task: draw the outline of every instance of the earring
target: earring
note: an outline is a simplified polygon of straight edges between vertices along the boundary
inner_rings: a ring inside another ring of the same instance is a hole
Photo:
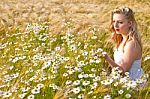
[[[129,12],[129,8],[126,7],[124,8],[126,12]]]

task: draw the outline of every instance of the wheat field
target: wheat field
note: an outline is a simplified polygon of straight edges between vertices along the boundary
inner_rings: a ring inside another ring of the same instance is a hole
[[[0,74],[0,99],[6,98],[13,99],[27,99],[79,99],[110,99],[110,97],[113,99],[124,99],[128,98],[135,99],[150,99],[150,91],[149,76],[147,76],[148,79],[146,88],[140,90],[132,92],[132,87],[130,90],[120,89],[119,90],[120,86],[116,87],[108,86],[110,87],[104,87],[102,81],[105,81],[107,77],[103,75],[109,71],[108,66],[104,67],[104,71],[102,66],[107,65],[101,57],[101,54],[97,56],[91,56],[94,54],[98,54],[98,52],[103,50],[113,56],[113,45],[111,41],[111,33],[109,30],[110,19],[111,11],[115,8],[121,6],[127,6],[131,8],[135,13],[135,17],[137,21],[138,25],[138,29],[141,34],[143,47],[142,66],[144,73],[150,75],[150,10],[150,0],[0,0],[0,51],[1,55],[0,60],[1,65],[0,66],[1,73]],[[65,84],[70,82],[76,86],[66,86]],[[82,79],[77,78],[81,75],[85,74]],[[114,80],[111,84],[116,84]],[[93,90],[91,86],[96,86]],[[63,94],[67,91],[66,95]],[[136,93],[138,95],[133,95]],[[72,90],[72,93],[69,91]]]

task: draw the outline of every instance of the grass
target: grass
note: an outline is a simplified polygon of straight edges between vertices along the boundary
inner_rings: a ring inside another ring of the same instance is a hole
[[[112,43],[110,39],[111,33],[109,32],[110,14],[111,10],[118,6],[129,6],[134,10],[136,19],[138,23],[138,28],[140,33],[141,33],[143,45],[143,57],[142,66],[145,72],[145,73],[149,74],[150,56],[150,34],[149,36],[150,28],[149,29],[150,21],[150,15],[149,8],[150,2],[146,0],[129,0],[131,1],[123,0],[104,0],[106,1],[98,0],[74,0],[70,1],[62,0],[53,0],[49,1],[45,0],[30,1],[24,0],[25,1],[19,0],[18,1],[12,0],[0,0],[0,9],[1,13],[0,18],[0,51],[1,55],[0,60],[1,64],[0,69],[1,71],[0,76],[0,97],[3,98],[7,97],[14,98],[22,97],[27,98],[31,98],[33,97],[37,99],[45,98],[56,99],[62,99],[70,97],[82,97],[83,94],[85,99],[92,98],[102,98],[108,94],[113,98],[119,99],[125,98],[125,95],[129,93],[132,95],[132,98],[141,99],[149,99],[149,80],[148,83],[148,87],[136,92],[139,94],[135,96],[136,91],[134,92],[127,90],[122,89],[124,93],[120,95],[116,92],[121,89],[121,85],[116,87],[112,87],[113,84],[119,81],[114,81],[107,87],[101,84],[101,81],[106,80],[108,75],[102,75],[109,71],[107,66],[104,66],[104,61],[100,53],[96,53],[99,47],[101,48],[112,56],[113,52],[113,47]],[[97,78],[101,77],[101,80],[92,79],[92,75],[86,78],[87,74],[94,74],[93,76]],[[78,75],[86,75],[86,76],[81,79],[78,78]],[[73,82],[77,84],[77,81],[81,81],[79,85],[74,85]],[[77,94],[72,94],[74,93],[70,91],[74,89]],[[72,86],[66,85],[66,82],[71,84]],[[92,86],[96,86],[96,88],[92,89],[91,85]],[[84,86],[83,82],[88,85]],[[66,91],[66,96],[63,95]],[[1,93],[3,90],[3,96]],[[89,80],[90,84],[88,84]],[[92,56],[97,55],[99,56]]]

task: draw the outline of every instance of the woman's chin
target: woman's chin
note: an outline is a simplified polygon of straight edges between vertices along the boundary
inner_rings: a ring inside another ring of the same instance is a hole
[[[121,33],[116,31],[116,34],[121,34]]]

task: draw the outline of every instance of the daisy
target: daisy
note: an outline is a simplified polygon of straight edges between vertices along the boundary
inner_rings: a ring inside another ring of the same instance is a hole
[[[77,80],[73,82],[73,85],[79,85],[80,84],[80,80]]]
[[[85,86],[89,85],[90,83],[90,81],[83,81],[82,85],[83,84]]]
[[[126,94],[125,97],[127,98],[131,98],[131,94]]]
[[[108,94],[104,96],[104,99],[111,99],[111,96]]]
[[[29,94],[28,99],[34,99],[34,95],[30,95]]]
[[[77,88],[73,88],[72,92],[73,90],[73,93],[77,94],[81,91],[79,87],[75,87]]]
[[[32,95],[33,94],[37,94],[40,93],[40,89],[36,87],[35,88],[31,90]]]

